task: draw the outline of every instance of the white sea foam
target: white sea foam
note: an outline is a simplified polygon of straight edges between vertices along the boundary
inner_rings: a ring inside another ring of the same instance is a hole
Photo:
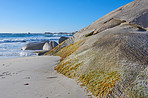
[[[40,37],[38,38],[12,38],[14,39],[10,38],[0,39],[0,43],[9,42],[16,42],[29,41],[27,42],[32,41],[40,41],[53,40],[57,40],[61,37]]]

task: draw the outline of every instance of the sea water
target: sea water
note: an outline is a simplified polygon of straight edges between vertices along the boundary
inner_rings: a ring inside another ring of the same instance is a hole
[[[64,36],[69,37],[73,35],[71,34],[48,34],[34,33],[30,34],[24,33],[0,33],[0,59],[9,58],[21,57],[26,56],[32,56],[37,54],[33,53],[36,50],[22,50],[20,49],[28,43],[33,42],[49,41],[56,41],[58,44],[58,41],[61,36]]]

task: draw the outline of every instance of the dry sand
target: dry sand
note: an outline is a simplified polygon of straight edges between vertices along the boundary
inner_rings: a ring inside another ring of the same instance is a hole
[[[64,76],[60,74],[58,74],[55,70],[54,72],[54,68],[59,61],[60,57],[52,56],[39,56],[35,57],[25,57],[21,58],[5,59],[1,59],[0,62],[0,98],[87,98],[86,94],[84,91],[84,89],[80,88],[75,81]]]

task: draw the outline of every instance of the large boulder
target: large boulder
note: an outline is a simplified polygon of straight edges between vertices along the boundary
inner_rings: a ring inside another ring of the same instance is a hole
[[[23,47],[22,48],[21,50],[42,50],[44,45],[46,42],[31,42],[29,43]]]
[[[43,47],[43,50],[50,50],[57,46],[58,44],[58,43],[54,41],[49,41],[51,42],[46,42]]]
[[[99,19],[88,26],[75,33],[73,37],[69,38],[57,47],[45,54],[49,54],[61,57],[61,61],[55,68],[58,72],[70,78],[74,78],[81,82],[81,86],[86,86],[87,90],[91,92],[95,96],[101,98],[106,98],[104,97],[113,98],[148,98],[148,30],[147,32],[148,26],[148,0],[136,0],[123,6]]]
[[[70,37],[66,37],[62,36],[61,38],[60,36],[59,43],[59,44],[68,39]]]

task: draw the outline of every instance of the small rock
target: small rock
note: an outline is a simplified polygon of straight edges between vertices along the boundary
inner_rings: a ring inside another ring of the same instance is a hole
[[[24,39],[22,42],[26,42]]]
[[[30,77],[26,77],[26,79],[30,79]]]
[[[29,85],[29,83],[25,83],[24,85]]]

